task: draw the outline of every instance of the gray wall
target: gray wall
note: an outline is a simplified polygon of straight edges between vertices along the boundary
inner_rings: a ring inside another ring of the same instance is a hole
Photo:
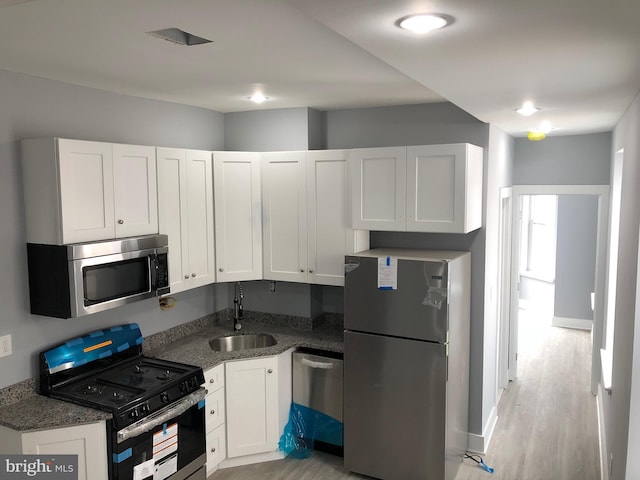
[[[606,427],[608,454],[613,456],[612,480],[633,479],[640,478],[640,457],[637,452],[640,448],[640,349],[640,328],[636,328],[640,307],[637,296],[637,282],[640,212],[640,96],[637,96],[614,130],[612,154],[624,148],[620,221],[619,256],[617,269],[617,293],[615,303],[615,321],[613,364],[612,395],[603,398]]]
[[[225,126],[224,133],[224,144],[225,150],[242,151],[270,151],[307,150],[309,146],[309,108],[289,108],[287,109],[259,110],[255,111],[227,113],[224,117]],[[317,115],[313,115],[313,119],[317,120]],[[320,141],[316,137],[315,142]]]
[[[513,178],[514,185],[608,185],[610,176],[611,138],[611,132],[584,135],[560,136],[549,136],[544,141],[532,142],[525,138],[516,138],[515,143],[515,160]]]
[[[591,294],[595,289],[595,285],[598,206],[598,198],[593,195],[560,195],[558,198],[555,291],[554,316],[558,317],[593,320],[593,312],[591,308]]]
[[[145,336],[194,319],[228,306],[227,286],[205,287],[176,295],[179,304],[171,310],[161,311],[152,299],[79,319],[56,319],[29,314],[24,212],[19,140],[23,138],[54,136],[100,141],[209,149],[223,149],[223,115],[208,110],[110,93],[8,72],[0,70],[0,91],[3,97],[0,112],[0,237],[0,302],[2,309],[0,316],[0,335],[12,334],[13,354],[0,359],[0,388],[35,376],[37,372],[37,353],[52,345],[95,329],[127,322],[138,322]]]

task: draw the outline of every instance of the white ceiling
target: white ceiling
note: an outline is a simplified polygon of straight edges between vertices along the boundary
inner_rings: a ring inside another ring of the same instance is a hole
[[[476,117],[519,137],[546,119],[558,129],[553,134],[582,133],[611,130],[640,88],[640,1],[636,0],[427,0],[0,0],[0,68],[120,93],[204,107],[223,112],[292,107],[310,107],[323,110],[450,101]],[[395,27],[394,22],[404,15],[429,11],[448,14],[455,18],[453,25],[421,38]],[[210,44],[184,47],[144,34],[150,31],[174,26],[214,41]],[[529,98],[542,110],[530,118],[520,117],[514,110]],[[257,89],[270,99],[259,107],[246,98]]]

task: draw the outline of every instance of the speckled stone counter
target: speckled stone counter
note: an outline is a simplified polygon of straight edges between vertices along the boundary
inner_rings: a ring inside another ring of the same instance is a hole
[[[296,317],[284,318],[280,316],[257,314],[250,316],[242,322],[242,333],[268,333],[274,336],[277,342],[275,346],[223,353],[210,350],[209,339],[233,334],[233,323],[227,310],[151,336],[143,344],[143,353],[147,356],[200,366],[205,370],[213,367],[225,361],[281,354],[290,348],[305,347],[334,352],[343,352],[343,330],[341,324],[333,319],[310,322],[306,325]],[[16,385],[3,389],[0,395],[0,425],[19,431],[27,431],[76,425],[110,419],[112,414],[35,394],[35,383],[32,378]],[[284,324],[292,324],[293,328]]]
[[[282,353],[291,348],[305,347],[334,352],[343,352],[343,331],[340,326],[328,325],[311,330],[292,329],[287,327],[244,321],[242,325],[242,333],[246,334],[257,333],[270,333],[277,341],[275,346],[228,352],[217,352],[212,350],[209,345],[209,340],[220,336],[233,335],[233,322],[226,322],[206,327],[183,338],[149,351],[147,355],[168,360],[201,366],[205,371],[225,361],[275,355]]]
[[[94,422],[112,418],[111,414],[97,410],[34,394],[16,403],[0,408],[0,424],[18,431],[27,431],[62,427]]]

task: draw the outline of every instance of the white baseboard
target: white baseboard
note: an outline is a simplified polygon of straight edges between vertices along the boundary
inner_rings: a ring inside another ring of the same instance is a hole
[[[593,323],[592,320],[586,319],[581,319],[565,317],[558,317],[554,316],[552,319],[552,326],[557,327],[587,330],[591,331]]]
[[[219,469],[229,468],[239,466],[269,461],[278,460],[285,458],[284,452],[279,451],[270,452],[225,459],[218,466]]]
[[[603,401],[604,395],[607,395],[601,384],[598,384],[598,395],[596,396],[597,404],[598,423],[599,445],[601,476],[601,480],[609,480],[609,462],[607,458],[606,431],[605,429]]]
[[[496,407],[494,406],[491,412],[488,420],[481,435],[470,433],[468,435],[468,451],[480,454],[485,454],[488,448],[496,426],[497,420],[498,420]]]

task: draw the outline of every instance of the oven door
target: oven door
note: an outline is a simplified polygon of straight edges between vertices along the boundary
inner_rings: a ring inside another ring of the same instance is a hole
[[[187,479],[192,480],[205,477],[205,441],[204,390],[200,389],[184,398],[141,420],[113,434],[111,448],[112,453],[111,480],[183,480]]]

